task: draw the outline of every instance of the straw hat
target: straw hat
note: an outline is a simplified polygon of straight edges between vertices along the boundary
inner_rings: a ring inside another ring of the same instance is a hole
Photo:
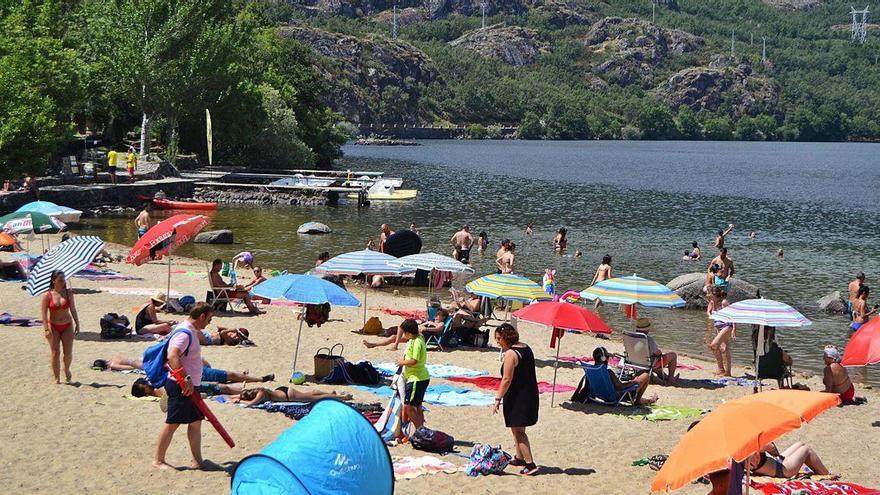
[[[643,330],[647,330],[651,328],[651,323],[649,319],[647,318],[641,317],[643,318],[638,318],[636,322],[636,329]]]
[[[166,294],[163,292],[161,292],[156,294],[156,295],[151,297],[151,300],[158,306],[164,306],[166,303]]]

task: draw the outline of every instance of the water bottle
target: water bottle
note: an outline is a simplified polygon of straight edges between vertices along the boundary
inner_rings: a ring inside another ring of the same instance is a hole
[[[230,275],[231,285],[234,286],[237,284],[237,273],[234,271],[230,271]]]

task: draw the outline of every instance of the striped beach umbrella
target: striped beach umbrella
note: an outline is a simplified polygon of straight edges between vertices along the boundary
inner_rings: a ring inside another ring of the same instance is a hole
[[[522,276],[511,274],[489,274],[467,284],[465,288],[468,292],[492,299],[498,299],[524,302],[528,303],[535,300],[548,300],[553,299],[540,285]]]
[[[391,265],[400,267],[430,271],[434,270],[451,272],[456,273],[474,273],[473,268],[450,257],[431,252],[427,253],[421,253],[402,257],[390,262]]]
[[[27,292],[34,297],[48,290],[51,274],[58,269],[63,272],[66,279],[68,279],[91,263],[104,246],[104,241],[95,236],[79,236],[60,243],[46,253],[32,270],[27,282]]]
[[[798,327],[809,326],[812,322],[794,308],[784,303],[769,299],[750,299],[737,302],[713,313],[710,317],[714,320],[727,323],[753,324],[778,327]]]
[[[647,307],[658,308],[677,308],[685,306],[685,301],[674,292],[666,286],[657,282],[633,275],[624,277],[611,278],[597,283],[581,292],[581,297],[592,301],[598,299],[605,303],[614,303],[626,305],[640,304]]]
[[[398,259],[393,256],[368,249],[338,255],[325,262],[315,269],[317,273],[323,273],[354,276],[362,274],[367,275],[398,276],[413,272],[414,269],[391,265]],[[367,291],[370,285],[369,280],[365,278],[364,291],[364,304],[363,323],[366,324],[367,302]]]

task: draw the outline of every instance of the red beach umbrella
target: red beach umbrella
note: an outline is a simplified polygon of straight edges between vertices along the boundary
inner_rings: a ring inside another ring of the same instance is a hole
[[[843,358],[841,364],[844,366],[865,366],[880,363],[880,318],[874,317],[856,331],[851,338],[845,349]]]
[[[139,266],[151,260],[159,260],[164,256],[168,256],[168,280],[167,293],[170,298],[171,258],[170,254],[179,247],[188,242],[206,226],[210,220],[207,216],[197,215],[179,214],[171,217],[157,224],[148,230],[146,234],[139,239],[126,259],[126,262]]]
[[[551,396],[551,408],[555,400],[555,390],[561,341],[557,346],[556,340],[562,338],[565,330],[569,330],[582,333],[587,332],[607,334],[613,333],[609,326],[593,312],[584,307],[561,301],[554,301],[550,302],[540,302],[529,305],[513,313],[513,316],[521,320],[546,325],[553,329],[550,347],[556,347],[556,361],[554,365],[553,392]]]

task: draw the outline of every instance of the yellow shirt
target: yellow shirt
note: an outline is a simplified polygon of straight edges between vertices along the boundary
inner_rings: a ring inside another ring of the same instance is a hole
[[[136,164],[137,161],[135,156],[134,153],[129,152],[127,156],[127,160],[126,160],[128,169],[129,168],[135,168]]]
[[[115,150],[111,150],[107,155],[108,165],[110,167],[116,167],[117,165],[117,153]]]

